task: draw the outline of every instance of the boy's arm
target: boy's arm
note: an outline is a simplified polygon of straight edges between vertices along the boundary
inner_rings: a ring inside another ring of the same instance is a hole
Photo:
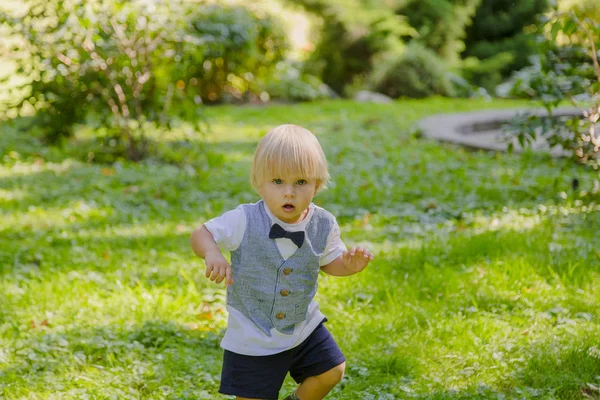
[[[345,276],[352,275],[361,271],[365,268],[374,257],[372,253],[366,249],[359,247],[353,247],[346,251],[331,262],[321,267],[321,270],[330,275],[335,276]]]
[[[195,254],[204,259],[206,264],[206,270],[205,275],[212,281],[216,281],[216,283],[220,283],[225,279],[226,287],[233,283],[231,267],[230,265],[222,254],[213,236],[204,225],[203,225],[191,234],[190,241],[191,246]]]

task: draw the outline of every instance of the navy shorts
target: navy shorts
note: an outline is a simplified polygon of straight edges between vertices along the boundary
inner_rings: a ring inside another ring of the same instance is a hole
[[[221,379],[220,393],[228,395],[271,400],[277,400],[283,382],[288,372],[296,382],[300,383],[309,377],[319,375],[331,369],[344,362],[345,358],[337,344],[322,322],[301,344],[287,351],[267,356],[252,356],[242,355],[225,350],[224,355]]]

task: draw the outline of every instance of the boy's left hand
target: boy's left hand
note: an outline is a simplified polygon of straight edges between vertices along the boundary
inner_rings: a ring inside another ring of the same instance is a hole
[[[353,273],[357,273],[365,269],[368,264],[374,257],[373,253],[361,247],[352,247],[344,252],[343,255],[344,266]]]

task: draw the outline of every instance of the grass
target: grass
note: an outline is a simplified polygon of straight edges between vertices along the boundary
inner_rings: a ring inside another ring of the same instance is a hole
[[[598,173],[540,154],[511,155],[489,152],[476,152],[419,138],[412,130],[413,123],[427,114],[524,105],[518,102],[431,99],[424,101],[400,101],[390,105],[359,104],[343,101],[268,107],[214,107],[206,112],[213,131],[205,137],[188,133],[190,164],[180,167],[152,161],[141,163],[89,164],[77,140],[61,150],[42,147],[35,139],[4,126],[0,140],[0,399],[222,399],[217,393],[221,358],[219,343],[226,322],[223,288],[204,279],[203,262],[193,256],[188,244],[189,233],[202,222],[242,203],[256,201],[247,176],[253,149],[259,137],[276,124],[287,122],[302,124],[317,133],[329,158],[333,183],[315,201],[338,216],[347,245],[368,244],[377,257],[364,273],[346,278],[321,277],[318,298],[333,333],[348,358],[347,376],[328,398],[335,399],[575,399],[600,397],[600,236],[600,201],[593,188]],[[581,183],[575,192],[570,185],[575,176]],[[167,141],[184,134],[175,130]],[[293,387],[288,379],[283,391]],[[88,133],[82,126],[80,138]]]

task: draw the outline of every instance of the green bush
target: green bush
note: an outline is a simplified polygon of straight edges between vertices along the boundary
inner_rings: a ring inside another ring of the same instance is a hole
[[[149,142],[139,127],[147,121],[162,125],[168,125],[168,110],[172,100],[177,99],[179,103],[187,97],[183,80],[188,66],[182,55],[197,46],[182,33],[185,9],[160,1],[153,2],[110,0],[89,0],[86,4],[56,0],[26,0],[27,12],[21,16],[2,16],[13,36],[20,38],[12,48],[3,48],[3,55],[20,54],[16,60],[19,66],[18,73],[28,76],[30,80],[16,90],[28,89],[29,95],[12,106],[18,110],[35,109],[33,124],[42,128],[47,139],[55,141],[72,133],[74,124],[83,122],[91,112],[102,127],[108,127],[107,132],[123,145],[128,159],[139,160],[147,154]]]
[[[302,72],[301,66],[289,62],[280,62],[277,67],[277,71],[265,86],[265,90],[269,95],[271,99],[299,101],[310,101],[320,99],[328,98],[334,95],[328,87],[318,78],[312,75]]]
[[[97,133],[118,142],[114,149],[124,149],[126,158],[140,160],[153,148],[141,127],[150,122],[159,132],[177,118],[183,118],[195,123],[200,121],[200,105],[205,102],[238,101],[259,96],[286,50],[284,33],[271,17],[257,15],[242,7],[224,7],[217,5],[204,5],[192,7],[186,1],[92,0],[85,2],[64,2],[60,0],[25,0],[29,10],[22,16],[2,15],[13,37],[19,38],[14,46],[1,48],[3,57],[18,54],[19,73],[31,78],[24,85],[15,87],[15,91],[26,90],[27,94],[22,100],[12,105],[12,109],[29,113],[32,107],[35,113],[32,124],[41,127],[46,140],[54,142],[71,135],[76,124],[83,123],[90,114],[101,129]]]
[[[306,63],[305,72],[318,77],[336,92],[341,95],[346,94],[346,87],[358,78],[368,75],[373,70],[373,62],[375,55],[397,48],[402,42],[401,38],[416,35],[416,31],[410,27],[404,17],[394,14],[394,8],[380,0],[373,1],[349,0],[302,0],[298,2],[322,21],[316,48]]]
[[[470,24],[480,0],[409,0],[401,2],[396,8],[396,14],[405,15],[410,25],[416,29],[418,33],[417,40],[426,47],[432,50],[446,62],[451,63],[458,61],[460,53],[465,49],[463,41],[465,30]]]
[[[199,7],[192,17],[190,34],[202,44],[196,53],[189,55],[195,65],[190,70],[189,79],[192,79],[203,101],[211,103],[240,101],[259,96],[262,88],[275,71],[275,66],[283,59],[287,46],[285,33],[274,18],[267,15],[260,16],[243,7],[228,7],[215,4]]]
[[[483,87],[489,92],[493,93],[496,86],[500,84],[503,80],[503,71],[506,66],[511,64],[514,60],[514,53],[504,52],[489,58],[481,60],[474,57],[470,57],[462,61],[460,68],[460,75],[466,79],[469,83],[478,87]]]
[[[419,44],[414,43],[409,45],[400,57],[388,59],[378,63],[373,74],[369,79],[371,88],[376,91],[387,95],[393,98],[403,97],[416,98],[422,98],[435,95],[450,96],[454,95],[452,84],[444,63],[435,53]]]
[[[371,60],[374,55],[381,50],[380,44],[370,38],[368,34],[355,38],[350,34],[344,24],[338,21],[332,21],[323,28],[322,35],[317,47],[307,62],[306,71],[310,74],[317,75],[337,93],[344,94],[345,90],[345,85],[352,81],[354,76],[367,73],[372,69]]]

